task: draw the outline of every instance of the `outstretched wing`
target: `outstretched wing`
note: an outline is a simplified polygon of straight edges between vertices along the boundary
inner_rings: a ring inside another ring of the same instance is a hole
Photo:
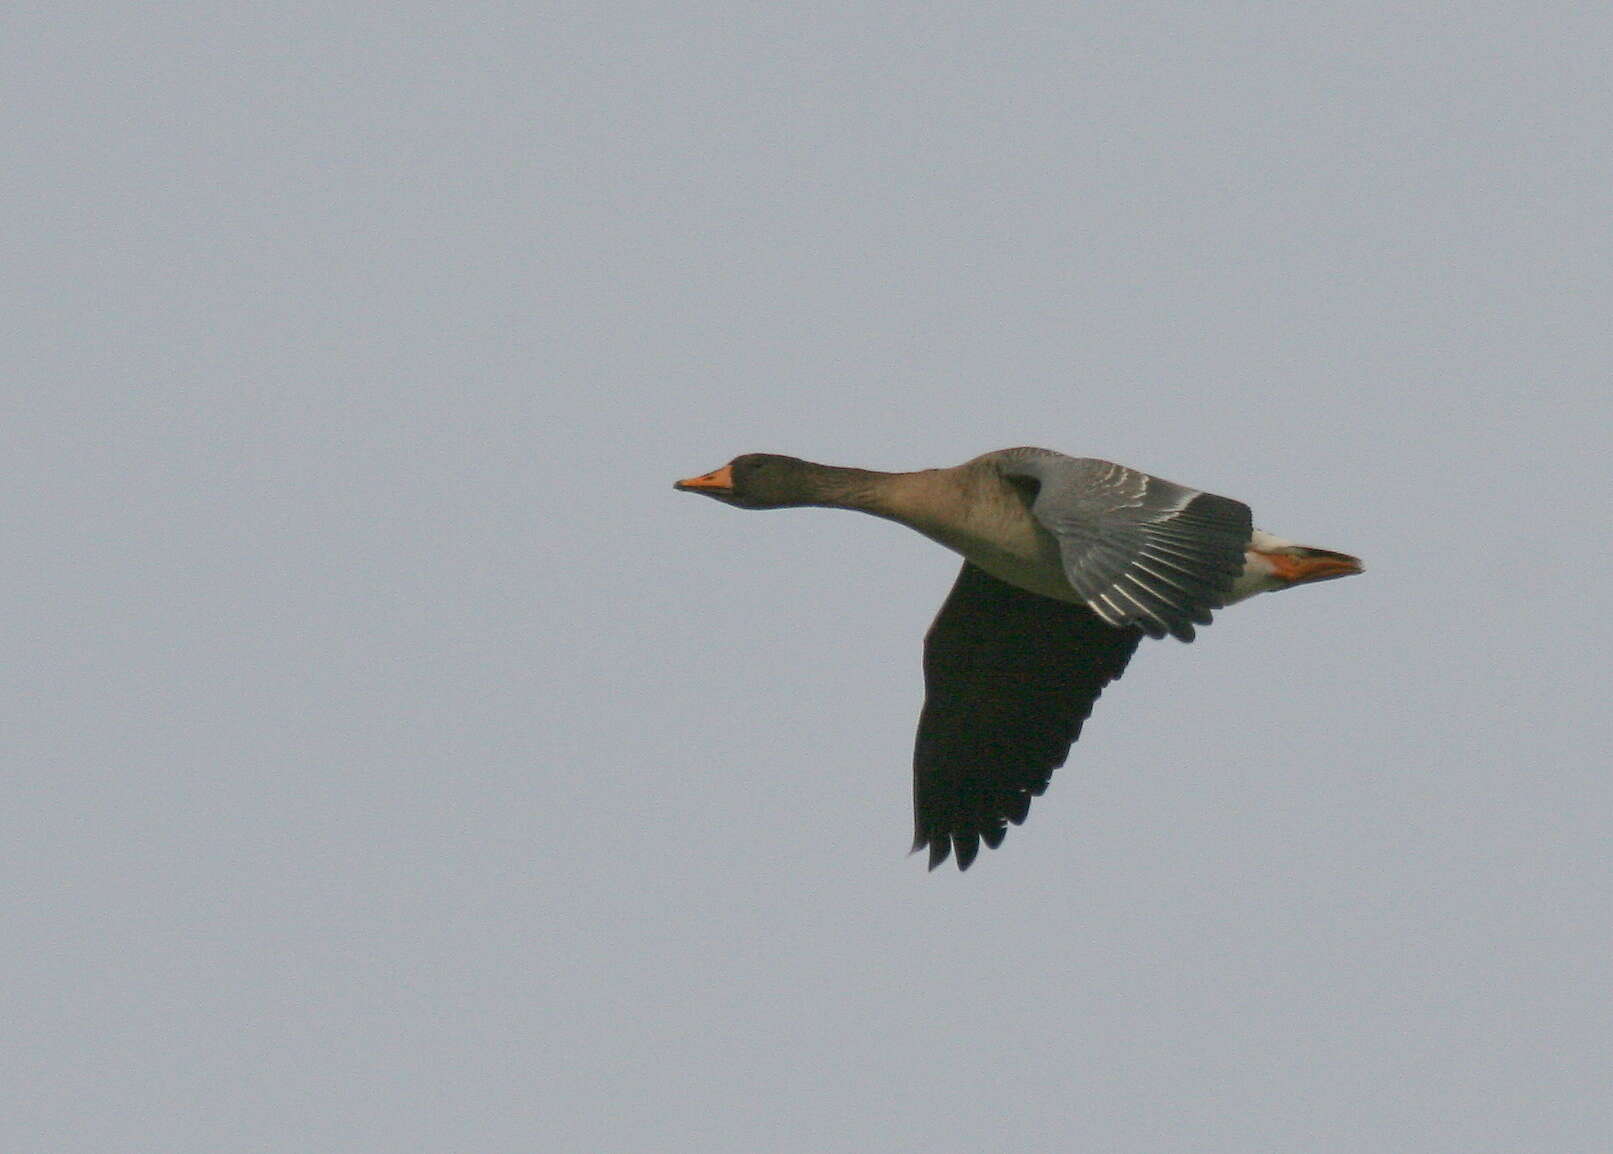
[[[1092,611],[1111,626],[1136,625],[1155,638],[1170,634],[1191,642],[1195,624],[1210,624],[1212,610],[1223,605],[1244,565],[1244,553],[1253,533],[1249,508],[1241,502],[1186,487],[1107,461],[1071,458],[1043,450],[1006,460],[1002,466],[1005,477],[1036,488],[1029,511],[1057,539],[1067,580]]]
[[[915,743],[915,851],[928,846],[931,870],[955,851],[960,870],[969,867],[983,841],[994,849],[1004,839],[1007,822],[1023,823],[1032,797],[1044,793],[1054,769],[1062,765],[1103,687],[1120,675],[1143,635],[1139,628],[1108,626],[1083,605],[1052,600],[1015,587],[966,562],[926,637],[924,663],[926,694]]]

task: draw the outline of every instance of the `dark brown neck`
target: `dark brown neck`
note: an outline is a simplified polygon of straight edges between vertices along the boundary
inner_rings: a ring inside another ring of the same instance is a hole
[[[803,461],[800,471],[798,490],[803,505],[850,509],[883,515],[882,491],[888,479],[898,475],[857,468],[824,465]]]

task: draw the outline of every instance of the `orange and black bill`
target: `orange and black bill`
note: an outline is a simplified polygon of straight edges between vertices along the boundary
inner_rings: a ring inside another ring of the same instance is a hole
[[[674,485],[675,490],[699,492],[714,496],[731,495],[733,486],[730,466],[725,465],[720,468],[704,475],[676,481]]]

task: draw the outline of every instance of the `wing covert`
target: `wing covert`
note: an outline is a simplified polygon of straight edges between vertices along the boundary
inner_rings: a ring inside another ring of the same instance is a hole
[[[1037,487],[1029,511],[1058,541],[1066,579],[1096,615],[1111,626],[1136,625],[1154,638],[1170,634],[1186,642],[1194,638],[1194,625],[1210,624],[1213,610],[1223,605],[1244,565],[1244,554],[1253,533],[1250,509],[1242,502],[1182,486],[1108,461],[1075,458],[1043,451],[1004,463],[1004,476],[1032,480]]]

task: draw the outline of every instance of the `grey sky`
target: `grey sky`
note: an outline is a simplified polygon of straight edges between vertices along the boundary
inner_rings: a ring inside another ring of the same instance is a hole
[[[0,999],[8,1039],[0,1147],[44,1151],[637,1151],[1594,1152],[1610,1142],[1608,479],[1613,324],[1613,13],[1595,4],[848,5],[39,6],[4,16],[5,420]],[[1369,575],[1236,606],[1190,646],[1147,642],[1024,827],[964,875],[905,858],[920,640],[957,560],[897,526],[822,510],[748,515],[673,493],[670,482],[754,449],[891,469],[941,465],[1021,442],[1117,460],[1248,501],[1270,531],[1363,556]]]

